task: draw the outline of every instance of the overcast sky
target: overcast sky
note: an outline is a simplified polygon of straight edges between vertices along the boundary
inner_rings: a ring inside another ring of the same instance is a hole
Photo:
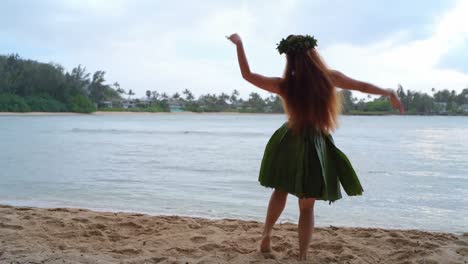
[[[399,82],[407,89],[429,92],[431,88],[460,90],[468,87],[468,0],[296,0],[209,1],[107,0],[0,0],[0,54],[18,53],[22,57],[47,62],[57,62],[69,70],[81,63],[88,71],[105,70],[108,82],[119,82],[124,89],[135,90],[139,98],[147,90],[172,93],[188,88],[198,96],[202,93],[228,93],[237,88],[244,97],[257,89],[241,79],[236,59],[234,46],[223,37],[236,31],[242,36],[252,70],[265,75],[281,76],[286,58],[277,53],[276,46],[280,39],[290,34],[313,34],[319,41],[318,49],[330,67],[337,69],[352,77],[371,82],[384,87],[395,88]]]

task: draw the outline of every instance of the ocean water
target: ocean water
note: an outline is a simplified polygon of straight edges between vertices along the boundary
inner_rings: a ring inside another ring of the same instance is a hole
[[[236,218],[263,221],[271,189],[260,186],[257,181],[259,168],[265,145],[271,135],[286,119],[282,115],[217,114],[163,114],[153,115],[0,116],[0,203],[4,204],[47,207],[80,207],[101,210],[140,212],[152,214],[171,214],[213,218]],[[337,145],[351,160],[363,185],[364,196],[345,197],[331,205],[322,201],[316,203],[316,226],[343,226],[418,229],[459,233],[468,231],[468,117],[385,116],[381,117],[359,116],[342,116],[340,129],[333,135]],[[280,220],[294,222],[298,219],[297,198],[289,196],[287,206]]]

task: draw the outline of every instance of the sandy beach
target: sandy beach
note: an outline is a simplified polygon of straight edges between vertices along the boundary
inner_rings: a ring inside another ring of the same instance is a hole
[[[173,216],[153,216],[141,214],[105,212],[98,212],[82,209],[59,208],[51,209],[0,205],[0,263],[297,263],[297,225],[289,223],[278,224],[272,239],[274,254],[260,254],[257,250],[263,223],[230,219],[218,220]],[[412,230],[388,230],[373,228],[344,228],[331,226],[326,228],[317,228],[309,250],[309,260],[305,263],[468,263],[468,233],[462,234],[435,233]]]

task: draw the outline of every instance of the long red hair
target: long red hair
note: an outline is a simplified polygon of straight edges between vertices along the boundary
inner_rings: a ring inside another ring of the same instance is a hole
[[[287,54],[287,62],[283,80],[280,90],[284,108],[289,118],[289,126],[294,132],[298,132],[307,127],[312,127],[327,134],[331,133],[336,129],[338,116],[341,111],[341,100],[331,80],[328,69],[318,53],[315,49],[310,49],[306,51],[293,54]]]

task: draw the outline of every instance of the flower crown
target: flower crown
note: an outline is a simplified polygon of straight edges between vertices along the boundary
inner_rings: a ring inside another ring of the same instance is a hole
[[[299,53],[301,53],[310,49],[313,48],[317,47],[317,39],[314,38],[314,36],[307,35],[303,36],[299,35],[290,35],[292,36],[288,36],[285,40],[284,37],[277,46],[277,50],[278,50],[280,54],[287,53],[285,54],[291,55]]]

